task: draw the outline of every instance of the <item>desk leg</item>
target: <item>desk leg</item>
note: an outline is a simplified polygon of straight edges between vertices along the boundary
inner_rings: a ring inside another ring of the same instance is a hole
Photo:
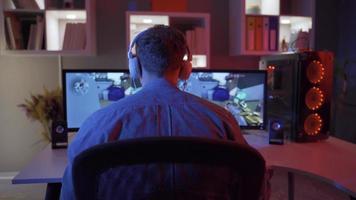
[[[47,184],[45,200],[59,200],[60,196],[61,187],[61,183],[49,183]]]
[[[294,174],[292,172],[288,172],[288,200],[294,200]]]

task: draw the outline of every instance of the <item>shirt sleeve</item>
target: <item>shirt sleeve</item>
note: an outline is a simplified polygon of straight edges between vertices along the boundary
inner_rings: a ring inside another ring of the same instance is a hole
[[[73,140],[70,144],[68,148],[67,154],[68,162],[62,180],[62,185],[60,199],[63,200],[74,200],[75,198],[74,194],[74,190],[72,178],[72,166],[74,158],[81,152],[84,150],[81,145],[84,141],[85,140],[85,136],[89,134],[93,131],[93,129],[91,121],[91,117],[85,121],[78,132]]]
[[[233,117],[231,113],[228,113],[228,117],[226,121],[224,121],[224,127],[228,137],[228,139],[230,139],[239,143],[239,144],[248,145],[247,141],[246,141],[241,132],[241,130],[237,122],[234,117]]]

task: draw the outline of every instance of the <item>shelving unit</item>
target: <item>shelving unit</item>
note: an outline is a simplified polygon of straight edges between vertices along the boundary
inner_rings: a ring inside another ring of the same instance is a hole
[[[1,44],[1,54],[4,55],[95,55],[96,49],[95,0],[4,0],[0,2],[1,10],[1,20],[0,25],[2,33]]]
[[[291,52],[300,50],[313,49],[314,45],[314,31],[313,27],[315,0],[229,0],[230,16],[230,55],[263,55],[274,54],[284,52]]]
[[[133,12],[129,11],[131,12],[127,12],[127,47],[134,37],[140,32],[148,28],[158,24],[169,25],[175,27],[185,33],[190,50],[193,56],[193,67],[197,68],[200,67],[204,67],[209,68],[210,58],[210,15],[203,13],[191,13],[169,12]]]

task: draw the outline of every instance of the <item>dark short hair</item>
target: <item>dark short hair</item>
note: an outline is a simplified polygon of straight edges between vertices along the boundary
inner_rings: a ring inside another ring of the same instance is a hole
[[[183,33],[175,28],[163,25],[157,25],[148,29],[142,34],[138,36],[136,43],[137,56],[142,67],[147,71],[155,74],[161,77],[168,68],[176,69],[180,66],[183,60],[184,56],[187,52],[187,46],[185,37]]]

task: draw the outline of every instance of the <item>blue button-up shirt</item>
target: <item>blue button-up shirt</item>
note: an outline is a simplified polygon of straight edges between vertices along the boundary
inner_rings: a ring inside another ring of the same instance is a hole
[[[146,85],[136,94],[122,99],[115,103],[96,112],[84,122],[76,136],[70,145],[68,151],[68,164],[62,182],[61,199],[67,200],[74,199],[73,185],[72,180],[72,164],[74,159],[78,154],[92,146],[110,141],[142,137],[167,136],[186,136],[210,138],[215,139],[232,140],[242,144],[247,144],[240,131],[240,129],[234,117],[225,109],[203,99],[185,92],[181,91],[175,86],[162,78],[150,82]],[[149,180],[149,176],[142,178],[137,178],[137,181],[131,181],[131,193],[125,188],[125,193],[127,197],[139,193],[150,192],[150,187],[144,186],[145,182]],[[129,179],[131,173],[138,177],[137,173],[132,173],[126,172],[117,174],[122,179]],[[224,175],[220,173],[216,176]],[[131,171],[136,169],[130,168]]]

